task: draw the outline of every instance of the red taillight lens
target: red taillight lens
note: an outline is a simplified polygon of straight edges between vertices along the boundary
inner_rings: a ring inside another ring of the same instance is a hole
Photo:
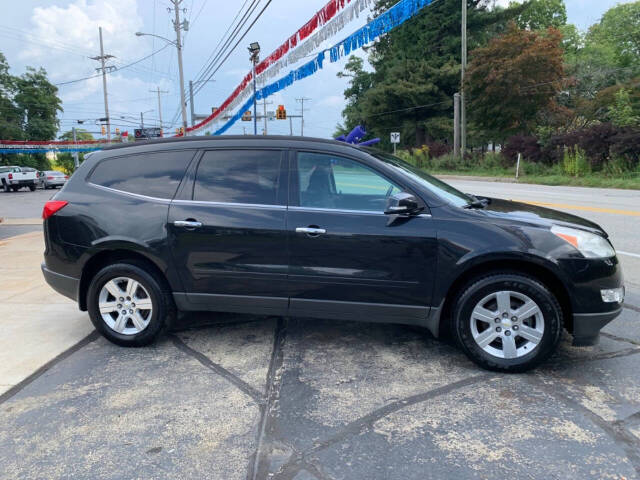
[[[8,179],[13,179],[13,177],[12,173],[9,173],[8,175]]]
[[[70,178],[68,177],[70,176],[66,175],[63,177],[68,180]]]
[[[47,176],[48,181],[49,180],[53,180],[55,178],[52,176]]]
[[[68,203],[67,201],[47,201],[44,206],[42,216],[43,220],[45,220],[53,215],[60,210],[65,207]]]

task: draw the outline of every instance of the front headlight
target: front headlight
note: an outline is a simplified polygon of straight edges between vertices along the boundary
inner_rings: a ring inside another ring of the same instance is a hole
[[[615,251],[610,243],[604,238],[599,235],[576,229],[554,225],[551,229],[552,233],[574,246],[578,250],[587,258],[609,258],[616,255]]]

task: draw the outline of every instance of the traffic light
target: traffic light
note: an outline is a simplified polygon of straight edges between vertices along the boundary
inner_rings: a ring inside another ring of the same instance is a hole
[[[252,119],[252,115],[251,111],[248,111],[244,112],[241,118],[242,121],[251,121]]]
[[[180,134],[180,128],[176,128],[175,132],[177,136],[178,135]]]
[[[180,135],[184,135],[185,132],[184,127],[180,127],[179,132]]]
[[[276,119],[281,120],[286,120],[287,116],[285,107],[283,106],[285,105],[279,105],[276,111]]]
[[[101,127],[101,133],[103,136],[106,135],[106,128],[103,124]]]

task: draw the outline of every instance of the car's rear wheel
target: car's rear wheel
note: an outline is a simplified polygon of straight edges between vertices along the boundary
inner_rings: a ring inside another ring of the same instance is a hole
[[[94,277],[89,285],[87,301],[88,310],[93,324],[108,340],[122,346],[143,346],[152,343],[170,325],[176,311],[170,293],[164,288],[162,279],[143,264],[129,263],[118,263],[103,268]]]
[[[31,192],[32,190],[32,192],[36,190],[36,186],[34,185],[30,185],[29,188]]]
[[[10,192],[10,188],[8,184],[7,183],[3,181],[2,184],[3,182],[3,189],[5,193],[9,193]]]
[[[458,343],[471,360],[484,368],[506,372],[522,372],[535,367],[551,355],[559,342],[562,328],[562,310],[556,298],[547,287],[537,280],[528,276],[515,273],[496,273],[472,281],[462,290],[455,303],[454,316],[454,330]]]

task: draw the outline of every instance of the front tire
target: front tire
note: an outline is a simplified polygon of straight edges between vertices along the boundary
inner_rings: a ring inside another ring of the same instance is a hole
[[[522,274],[506,272],[493,274],[473,280],[466,285],[456,299],[453,318],[453,325],[457,343],[472,361],[488,370],[513,373],[526,371],[535,367],[548,358],[555,350],[560,339],[563,321],[561,308],[556,298],[545,285],[533,278]]]
[[[128,347],[138,347],[151,344],[170,326],[175,315],[175,307],[170,293],[163,286],[165,282],[143,264],[122,262],[104,267],[93,278],[88,289],[87,306],[91,320],[96,329],[110,341],[118,345]]]

